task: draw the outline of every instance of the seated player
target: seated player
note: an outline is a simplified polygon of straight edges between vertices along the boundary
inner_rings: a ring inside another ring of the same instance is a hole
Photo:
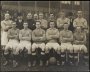
[[[69,53],[69,57],[70,55],[69,59],[71,57],[72,59],[73,47],[71,42],[73,41],[73,36],[72,31],[68,30],[69,25],[67,24],[69,23],[64,23],[64,28],[61,32],[60,30],[60,35],[61,49],[61,61],[63,66],[65,62],[65,59],[67,62],[67,57],[66,59],[64,58],[68,56],[65,56],[65,52],[68,51]],[[71,58],[69,61],[72,60]]]
[[[14,22],[12,23],[12,27],[8,32],[8,37],[9,41],[6,46],[5,49],[5,50],[4,54],[7,61],[6,61],[4,65],[6,65],[8,62],[9,57],[10,58],[9,50],[12,50],[13,58],[14,58],[13,61],[13,67],[16,67],[17,65],[16,58],[15,60],[17,52],[16,51],[19,43],[18,38],[19,40],[19,29],[16,28],[16,22]]]
[[[60,45],[59,45],[57,40],[59,39],[59,33],[58,29],[55,28],[55,22],[52,21],[49,23],[50,27],[51,28],[47,29],[46,34],[46,38],[48,42],[47,41],[45,52],[48,58],[49,51],[53,48],[55,51],[56,52],[60,49]],[[47,59],[46,65],[48,65],[48,61]]]
[[[83,33],[81,29],[83,28],[80,27],[76,27],[76,32],[74,34],[74,40],[73,44],[74,52],[74,57],[75,59],[73,60],[76,60],[75,63],[78,63],[76,62],[78,58],[77,55],[78,57],[78,52],[82,52],[83,54],[83,59],[85,62],[86,64],[88,59],[87,60],[88,56],[88,53],[86,45],[85,47],[86,39],[86,34],[84,32]],[[79,62],[79,61],[78,60],[78,62]]]
[[[32,45],[32,53],[34,61],[33,65],[34,67],[36,63],[35,59],[36,61],[35,57],[36,59],[36,49],[39,48],[42,50],[41,55],[40,57],[39,55],[40,59],[39,57],[40,61],[40,66],[44,65],[43,64],[41,58],[43,59],[45,52],[44,54],[45,46],[45,42],[44,44],[45,40],[45,32],[42,28],[41,30],[41,22],[40,21],[36,21],[36,28],[37,29],[33,30],[32,35],[33,44]]]
[[[26,60],[28,60],[28,64],[29,68],[31,65],[31,61],[30,63],[31,57],[30,59],[31,55],[31,37],[32,31],[28,28],[28,24],[29,23],[25,22],[23,24],[24,29],[20,30],[19,35],[20,42],[18,48],[17,53],[18,51],[18,55],[20,51],[21,53],[24,49],[24,54],[26,50],[26,56],[27,54],[26,58],[27,57],[26,59],[24,58]]]

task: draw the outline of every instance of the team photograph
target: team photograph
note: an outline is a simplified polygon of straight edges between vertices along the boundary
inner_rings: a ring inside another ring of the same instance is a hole
[[[1,26],[1,45],[0,49],[1,51],[1,55],[0,59],[1,65],[0,67],[1,71],[46,71],[59,71],[74,72],[72,71],[79,72],[83,72],[81,71],[89,72],[89,15],[90,17],[89,10],[89,6],[90,2],[88,1],[1,1]]]

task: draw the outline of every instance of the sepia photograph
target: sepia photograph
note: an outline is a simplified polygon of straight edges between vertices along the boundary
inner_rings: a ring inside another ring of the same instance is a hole
[[[89,72],[89,27],[89,20],[90,15],[89,8],[90,1],[0,1],[1,5],[0,6],[1,12],[0,10],[1,22],[0,26],[1,32],[1,45],[0,50],[1,54],[0,59],[0,70],[1,72],[8,71],[18,71],[16,72],[22,71],[26,71],[24,72],[31,71],[54,71],[73,72]]]

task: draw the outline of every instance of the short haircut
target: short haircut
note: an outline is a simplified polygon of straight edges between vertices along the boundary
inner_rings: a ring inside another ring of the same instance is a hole
[[[5,16],[7,15],[11,15],[8,13],[6,13]]]
[[[54,21],[50,21],[49,23],[54,22],[55,25],[55,22]]]
[[[26,22],[22,23],[25,24],[29,24]]]
[[[63,13],[65,14],[65,11],[61,11],[60,14]]]
[[[40,21],[36,21],[35,23],[39,22],[41,25],[41,22]]]
[[[32,15],[30,12],[26,15]]]
[[[55,15],[52,13],[48,14],[51,15]]]
[[[66,21],[64,24],[68,24]]]
[[[77,13],[84,13],[81,11],[77,11]]]
[[[38,16],[38,14],[34,14],[34,16]]]
[[[12,24],[16,24],[17,23],[13,21]]]
[[[40,11],[39,15],[43,15],[42,11],[41,13]]]

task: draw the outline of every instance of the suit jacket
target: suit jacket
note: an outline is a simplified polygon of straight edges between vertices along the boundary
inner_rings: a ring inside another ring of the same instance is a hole
[[[16,20],[17,28],[21,30],[22,28],[23,30],[23,26],[24,20],[21,21],[17,20],[17,22]]]

